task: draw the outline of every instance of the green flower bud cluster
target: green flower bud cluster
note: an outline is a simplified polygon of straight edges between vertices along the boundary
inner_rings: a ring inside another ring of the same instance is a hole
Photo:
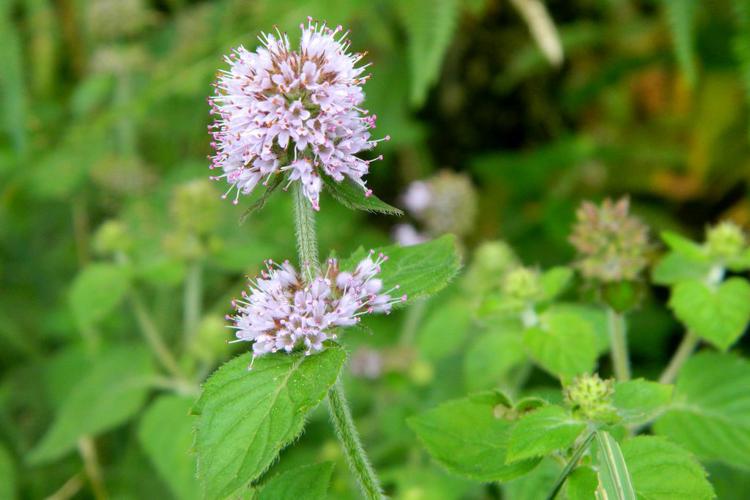
[[[108,220],[99,227],[93,237],[93,247],[95,252],[100,255],[105,256],[121,253],[126,253],[132,248],[132,239],[125,224],[117,220]]]
[[[520,264],[514,252],[508,244],[500,240],[485,242],[478,246],[474,252],[463,281],[465,289],[473,294],[480,295],[492,290],[496,290],[502,283],[500,277],[509,269]]]
[[[732,221],[724,221],[707,229],[705,248],[709,256],[716,259],[725,260],[733,259],[739,257],[746,248],[747,244],[746,236],[740,227]]]
[[[208,180],[199,179],[188,182],[179,186],[174,190],[169,207],[171,217],[175,224],[175,229],[165,236],[163,243],[166,251],[172,255],[189,260],[200,258],[219,247],[220,243],[213,234],[220,217],[220,199],[214,188]]]
[[[539,271],[525,267],[519,267],[512,270],[505,275],[502,285],[502,292],[510,299],[520,301],[525,303],[532,302],[540,297],[543,292],[540,280]]]
[[[638,219],[629,214],[629,199],[625,197],[616,202],[607,199],[599,206],[589,202],[583,202],[576,214],[577,220],[569,240],[576,249],[578,254],[576,265],[583,276],[588,279],[604,283],[613,283],[623,281],[636,281],[649,263],[648,255],[650,250],[649,233],[647,226]]]
[[[207,363],[211,363],[224,356],[229,350],[229,346],[228,341],[230,336],[225,323],[220,316],[211,315],[203,318],[200,323],[189,349],[198,359]]]
[[[572,408],[574,412],[587,420],[602,422],[615,422],[618,416],[612,403],[614,391],[614,380],[610,379],[602,380],[597,373],[592,375],[585,374],[577,377],[564,389],[565,402]]]

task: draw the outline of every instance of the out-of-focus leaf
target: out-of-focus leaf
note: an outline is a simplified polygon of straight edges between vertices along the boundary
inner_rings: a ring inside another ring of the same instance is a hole
[[[676,252],[670,252],[658,261],[652,270],[652,279],[654,283],[662,285],[671,285],[676,284],[682,281],[697,280],[704,280],[708,274],[711,268],[710,262],[703,260],[696,260],[689,257],[682,253]]]
[[[576,314],[549,311],[540,317],[540,324],[525,331],[523,341],[530,356],[542,367],[554,375],[566,378],[589,372],[593,369],[597,356],[595,335],[589,323]]]
[[[138,345],[123,344],[106,350],[98,355],[91,369],[70,393],[58,411],[52,425],[41,440],[30,453],[29,458],[30,463],[39,464],[49,462],[59,458],[74,448],[80,437],[91,435],[96,435],[118,426],[130,419],[141,407],[148,393],[149,377],[153,374],[154,370],[150,355],[146,349]]]
[[[9,500],[17,498],[16,493],[17,484],[16,483],[17,474],[15,465],[11,455],[4,446],[0,445],[0,499]]]
[[[578,466],[568,477],[565,485],[567,494],[569,500],[590,500],[595,498],[595,492],[598,486],[598,480],[597,473],[590,466]]]
[[[730,354],[710,353],[700,353],[689,359],[680,372],[675,388],[674,401],[664,415],[657,420],[654,426],[656,433],[664,435],[706,460],[717,460],[738,467],[750,470],[750,390],[750,365],[746,360]]]
[[[689,281],[679,282],[673,289],[669,304],[674,310],[676,315],[686,326],[690,330],[703,339],[723,350],[728,349],[744,332],[750,320],[750,284],[743,278],[733,277],[715,287],[699,281]]]
[[[318,500],[323,500],[327,499],[327,493],[333,468],[333,464],[329,462],[318,464],[301,466],[284,472],[272,478],[265,483],[257,496],[257,500],[299,500],[303,499]]]
[[[18,29],[18,24],[12,19],[14,2],[4,1],[0,6],[0,58],[3,62],[3,69],[0,73],[0,95],[2,99],[2,113],[3,129],[11,139],[17,153],[22,154],[26,149],[27,139],[26,120],[27,116],[26,103],[26,87],[23,66],[21,44]]]
[[[503,498],[507,500],[537,500],[546,498],[554,484],[555,480],[560,473],[561,466],[553,460],[548,458],[543,460],[534,470],[522,477],[503,484]]]
[[[618,413],[623,419],[623,423],[634,424],[645,423],[667,407],[671,400],[674,386],[649,381],[642,379],[633,380],[619,382],[615,385],[614,404]]]
[[[508,465],[507,460],[508,441],[515,421],[496,416],[496,406],[506,406],[508,402],[491,391],[462,399],[449,401],[437,407],[410,418],[407,422],[433,457],[448,470],[456,474],[480,481],[507,481],[523,475],[535,467],[539,460],[535,459],[524,460]]]
[[[190,410],[194,402],[193,398],[175,395],[164,395],[155,400],[149,407],[141,419],[138,429],[138,436],[140,444],[158,471],[165,483],[169,486],[175,497],[181,500],[200,499],[200,492],[196,474],[196,458],[192,451],[192,445],[194,437],[193,428],[195,418],[190,415]]]
[[[458,18],[461,3],[457,0],[410,0],[399,5],[400,7],[408,37],[409,68],[411,80],[410,95],[412,104],[416,107],[422,106],[426,98],[428,90],[438,78],[445,53],[450,43]]]
[[[695,85],[696,75],[694,47],[695,15],[699,2],[696,0],[666,0],[664,3],[665,12],[672,37],[676,57],[686,81],[691,86]]]
[[[446,304],[441,304],[436,308],[432,310],[430,315],[425,319],[417,335],[417,345],[421,354],[428,360],[436,361],[453,353],[461,347],[467,337],[471,324],[471,313],[469,305],[460,299],[454,299]]]
[[[267,355],[256,359],[252,370],[248,370],[249,356],[240,356],[223,365],[205,382],[203,394],[194,407],[194,412],[199,415],[196,439],[196,449],[198,456],[198,475],[202,485],[203,496],[207,498],[223,498],[258,478],[276,458],[280,450],[301,434],[307,413],[316,407],[336,380],[346,357],[344,351],[339,346],[332,346],[317,355],[306,356],[302,353]]]
[[[76,277],[70,290],[70,302],[77,320],[84,325],[90,325],[106,317],[120,302],[124,297],[129,287],[130,277],[129,271],[123,267],[107,263],[95,263],[84,268]]]
[[[518,329],[499,330],[495,329],[483,334],[471,343],[466,352],[464,360],[464,372],[466,388],[470,391],[495,388],[512,369],[519,366],[527,359],[522,340],[522,332]]]

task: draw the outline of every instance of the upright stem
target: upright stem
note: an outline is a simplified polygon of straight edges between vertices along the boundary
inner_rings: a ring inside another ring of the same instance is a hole
[[[201,315],[202,303],[202,266],[200,260],[196,260],[190,263],[184,289],[183,306],[183,322],[184,348],[189,348],[195,334],[197,330]]]
[[[79,452],[84,462],[84,468],[92,488],[94,495],[97,500],[104,500],[108,498],[103,479],[101,468],[99,464],[95,443],[92,438],[87,435],[79,439],[78,444]]]
[[[132,292],[130,297],[135,315],[141,331],[150,347],[159,361],[171,375],[180,380],[184,380],[184,376],[175,358],[164,342],[162,336],[140,297],[136,292]]]
[[[382,492],[378,478],[370,464],[365,451],[362,445],[351,415],[341,381],[339,379],[328,392],[328,402],[329,412],[339,440],[343,448],[351,471],[356,478],[363,495],[369,500],[386,498]],[[295,224],[300,265],[305,272],[306,281],[310,282],[319,272],[319,263],[314,213],[309,201],[305,197],[300,184],[295,188],[294,201],[294,210]]]
[[[676,378],[682,366],[692,353],[701,340],[694,334],[688,331],[683,338],[668,365],[660,377],[659,382],[663,384],[671,384]]]
[[[299,263],[308,281],[312,280],[319,270],[319,262],[316,231],[315,224],[315,216],[312,207],[302,191],[302,185],[297,185],[294,191],[294,210],[297,245],[300,262]]]
[[[630,379],[630,367],[626,336],[625,323],[623,316],[610,307],[607,311],[611,348],[611,356],[615,375],[618,381],[626,381]]]
[[[363,496],[369,500],[385,498],[376,474],[370,463],[364,450],[352,418],[344,392],[342,383],[339,379],[329,391],[328,396],[328,403],[331,419],[334,425],[338,438],[341,443],[350,469],[357,479]]]

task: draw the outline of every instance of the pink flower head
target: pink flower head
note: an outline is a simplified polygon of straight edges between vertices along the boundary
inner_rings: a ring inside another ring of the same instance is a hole
[[[302,347],[307,355],[322,350],[324,341],[336,338],[335,329],[357,324],[362,315],[378,312],[389,314],[394,303],[406,301],[405,295],[395,298],[390,295],[399,289],[398,285],[384,292],[382,281],[376,277],[387,258],[381,254],[374,258],[372,252],[350,272],[340,271],[337,259],[329,259],[325,273],[315,277],[307,283],[288,261],[281,264],[267,261],[266,268],[256,280],[250,282],[249,292],[243,292],[242,299],[233,301],[236,313],[227,317],[236,331],[237,341],[251,341],[254,358],[269,353],[281,351],[288,352]]]
[[[363,55],[348,53],[350,42],[340,26],[332,30],[309,19],[307,25],[301,25],[301,38],[298,50],[292,50],[287,34],[261,34],[261,45],[252,53],[240,45],[225,59],[230,69],[221,71],[214,85],[215,93],[209,100],[215,120],[209,128],[215,153],[210,167],[224,171],[212,179],[225,178],[230,186],[224,197],[235,191],[234,204],[241,194],[250,194],[259,183],[266,184],[273,175],[288,171],[288,185],[295,181],[302,182],[305,195],[315,209],[319,209],[319,195],[323,185],[321,175],[327,175],[338,183],[349,177],[369,194],[364,180],[372,160],[363,160],[357,156],[360,152],[371,149],[380,141],[371,139],[369,130],[375,127],[375,117],[361,107],[364,97],[362,86],[370,75],[362,75],[366,66],[355,67]]]

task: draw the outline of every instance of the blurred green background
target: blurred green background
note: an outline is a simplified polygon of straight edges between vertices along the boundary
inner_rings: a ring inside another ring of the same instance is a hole
[[[544,4],[554,25],[525,14],[526,0],[0,0],[0,478],[0,497],[43,498],[57,492],[59,498],[193,498],[189,407],[197,384],[224,359],[248,346],[227,346],[223,320],[231,300],[265,260],[295,257],[290,197],[277,193],[262,210],[239,222],[252,201],[243,199],[238,207],[219,199],[223,185],[208,183],[208,95],[224,54],[239,43],[254,49],[259,31],[294,30],[308,16],[350,28],[353,50],[366,51],[372,77],[365,87],[368,108],[379,117],[375,135],[393,137],[376,148],[386,159],[373,165],[368,183],[381,198],[397,206],[408,184],[447,168],[470,177],[478,194],[478,217],[463,230],[466,261],[480,241],[507,240],[526,264],[545,266],[569,262],[574,252],[566,240],[580,199],[630,194],[635,212],[657,231],[670,228],[700,239],[706,225],[724,217],[750,225],[747,100],[750,95],[750,4],[744,0],[704,2],[697,1],[551,0]],[[462,362],[468,340],[459,336],[447,350],[438,346],[463,319],[459,313],[430,319],[443,297],[428,304],[414,363],[391,355],[391,368],[348,381],[359,426],[391,494],[397,498],[500,498],[500,487],[470,484],[441,472],[419,449],[404,417],[476,387],[467,383]],[[325,197],[318,220],[322,251],[345,255],[357,248],[388,243],[396,218],[351,212]],[[642,375],[653,374],[665,363],[681,330],[664,306],[666,290],[655,289],[632,320],[632,355]],[[74,392],[89,403],[130,375],[148,387],[105,403],[85,436],[41,454],[37,446],[51,425]],[[298,444],[283,453],[279,468],[308,461],[335,460],[334,495],[349,499],[354,491],[323,411],[318,412]],[[406,326],[403,312],[369,321],[370,333],[350,333],[345,341],[354,353],[363,344],[387,353]],[[179,385],[141,349],[156,330],[188,380]],[[720,498],[739,498],[723,488],[750,480],[733,470],[713,468]],[[553,47],[558,36],[565,58],[556,64]],[[552,386],[554,381],[536,373],[536,384]],[[540,50],[539,39],[553,45],[552,53]],[[178,436],[157,442],[163,433]],[[505,496],[522,498],[510,488]]]

